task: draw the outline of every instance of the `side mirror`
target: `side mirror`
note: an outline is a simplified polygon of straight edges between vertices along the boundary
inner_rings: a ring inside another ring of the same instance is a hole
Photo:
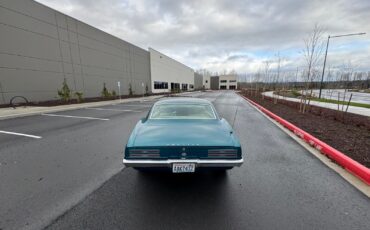
[[[140,119],[143,124],[147,119],[146,117],[145,117]]]

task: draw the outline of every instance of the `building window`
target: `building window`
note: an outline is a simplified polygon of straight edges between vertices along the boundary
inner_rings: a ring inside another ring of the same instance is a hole
[[[236,89],[236,86],[235,85],[231,85],[230,84],[229,89]]]
[[[180,84],[179,83],[175,83],[171,82],[171,89],[180,89]]]
[[[229,80],[230,83],[235,82],[237,81],[235,80]]]
[[[222,85],[221,87],[220,85],[220,89],[227,89],[226,85]]]
[[[220,83],[227,83],[227,80],[220,80]]]
[[[205,83],[208,83],[208,80],[205,80]]]
[[[164,82],[154,81],[154,89],[168,89],[168,82]]]
[[[189,88],[192,89],[194,88],[194,85],[190,84],[189,83]]]
[[[181,89],[183,90],[187,90],[188,88],[188,84],[181,84]]]

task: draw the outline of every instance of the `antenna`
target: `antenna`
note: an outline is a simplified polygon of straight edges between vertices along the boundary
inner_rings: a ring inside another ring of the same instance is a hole
[[[235,112],[233,121],[232,126],[233,130],[234,128],[234,126],[237,114],[239,106],[240,98],[238,100],[237,107]]]

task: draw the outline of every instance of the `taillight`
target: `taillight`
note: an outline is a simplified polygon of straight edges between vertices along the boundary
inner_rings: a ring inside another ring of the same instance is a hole
[[[235,149],[212,149],[208,150],[208,157],[213,158],[236,158],[237,156],[237,150]]]
[[[160,156],[160,151],[157,149],[133,149],[129,150],[130,157],[139,158],[159,158]]]

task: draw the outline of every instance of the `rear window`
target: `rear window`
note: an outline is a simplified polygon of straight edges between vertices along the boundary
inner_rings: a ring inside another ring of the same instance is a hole
[[[211,105],[205,104],[163,104],[159,105],[155,105],[151,113],[150,119],[216,119],[216,117]]]

